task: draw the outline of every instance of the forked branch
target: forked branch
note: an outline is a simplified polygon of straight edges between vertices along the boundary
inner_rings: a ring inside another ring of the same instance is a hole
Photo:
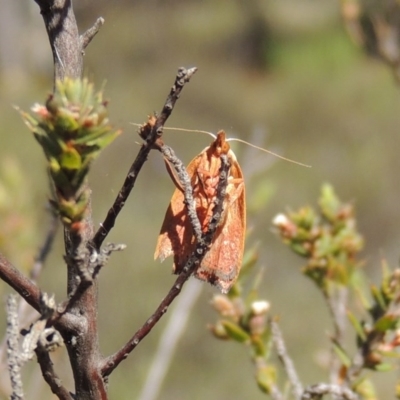
[[[223,200],[226,194],[228,172],[230,167],[228,159],[225,155],[221,155],[221,166],[219,179],[217,189],[216,199],[212,217],[206,233],[202,234],[193,253],[189,258],[186,264],[167,295],[162,301],[150,318],[145,323],[120,350],[106,359],[104,364],[101,369],[103,377],[109,376],[112,372],[135,348],[141,341],[152,329],[155,325],[167,311],[171,303],[180,293],[184,284],[200,264],[210,247],[221,217],[223,209]],[[190,180],[186,172],[179,170],[179,174],[186,175],[181,183],[184,189],[185,195],[193,196]],[[163,153],[168,152],[172,160],[177,159],[172,149],[163,149]],[[192,217],[198,221],[194,223],[199,223],[197,215]],[[192,196],[192,203],[191,207],[194,207],[194,201]],[[189,204],[189,200],[185,198],[186,203]],[[171,165],[179,165],[179,162],[175,163]]]
[[[145,142],[142,146],[135,160],[129,170],[122,187],[119,192],[112,206],[109,210],[105,219],[96,233],[91,243],[95,249],[99,249],[104,240],[115,224],[116,220],[135,184],[138,175],[142,167],[146,161],[150,152],[153,147],[156,140],[162,136],[164,125],[169,117],[180,94],[185,85],[197,70],[197,68],[186,69],[182,67],[179,69],[172,87],[161,112],[154,120],[146,133],[146,137],[141,135]]]

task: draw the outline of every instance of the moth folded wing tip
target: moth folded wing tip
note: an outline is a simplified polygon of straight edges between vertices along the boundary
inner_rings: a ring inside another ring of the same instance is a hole
[[[154,256],[154,260],[160,259],[159,260],[161,263],[164,262],[164,261],[166,257],[162,255],[158,254],[155,254]]]
[[[160,235],[157,242],[156,248],[154,254],[154,260],[159,259],[162,263],[165,259],[173,254],[171,243],[168,238],[168,237],[163,234],[160,234]]]
[[[155,252],[154,255],[154,260],[158,259],[157,258],[162,262],[167,258],[173,254],[172,250],[167,248],[161,248],[157,247]]]
[[[198,279],[202,281],[207,282],[218,289],[223,294],[227,294],[235,283],[235,280],[227,280],[226,276],[220,276],[219,271],[215,268],[211,268],[202,264],[200,269],[195,272],[194,276]]]
[[[223,294],[227,294],[231,289],[233,285],[233,282],[230,283],[218,281],[215,285],[221,292]]]
[[[157,248],[154,253],[153,258],[155,260],[160,257],[158,250]]]

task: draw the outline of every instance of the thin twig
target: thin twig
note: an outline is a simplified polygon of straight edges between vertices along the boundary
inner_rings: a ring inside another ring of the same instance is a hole
[[[45,261],[52,247],[59,222],[56,213],[52,211],[50,223],[42,246],[39,248],[37,256],[35,257],[35,261],[30,271],[30,279],[34,282],[37,280],[43,267]],[[18,320],[22,322],[19,323],[27,326],[37,317],[37,313],[30,307],[27,302],[20,299],[18,309]],[[6,339],[5,337],[0,346],[0,360],[4,359],[3,358],[3,354],[6,349]]]
[[[30,326],[28,330],[24,330],[24,339],[22,345],[21,360],[24,362],[31,360],[34,356],[36,348],[41,344],[48,349],[54,349],[60,346],[62,342],[60,335],[53,327],[46,327],[47,319],[54,313],[56,306],[54,295],[50,296],[46,293],[44,293],[41,298],[41,318],[36,321]]]
[[[106,265],[112,253],[116,251],[123,251],[127,246],[123,244],[118,244],[108,243],[103,247],[99,253],[93,251],[90,257],[89,266],[85,271],[81,271],[81,280],[75,291],[71,293],[69,298],[57,306],[57,309],[48,321],[48,325],[53,325],[63,317],[67,312],[71,310],[84,294],[87,287],[91,285],[102,267]]]
[[[339,385],[320,383],[319,384],[313,385],[305,388],[303,395],[301,396],[301,400],[315,400],[322,399],[322,396],[329,394],[333,396],[338,397],[344,400],[358,400],[359,398],[356,393],[345,387]]]
[[[54,369],[54,365],[50,357],[49,352],[61,346],[63,342],[60,333],[53,327],[46,326],[51,317],[55,313],[56,305],[54,296],[49,296],[45,293],[41,298],[41,311],[42,317],[31,326],[24,339],[22,356],[25,361],[31,359],[35,353],[40,366],[43,378],[55,395],[61,400],[72,400],[73,398],[66,388],[62,384],[61,380],[58,376]]]
[[[101,17],[99,17],[91,28],[90,28],[80,36],[80,43],[82,51],[87,47],[96,34],[97,34],[104,23],[104,19]]]
[[[35,350],[37,357],[37,359],[41,369],[43,377],[46,382],[49,386],[52,392],[61,400],[73,400],[73,398],[67,389],[62,385],[61,380],[58,376],[54,369],[54,365],[47,350],[39,347]]]
[[[177,100],[184,86],[190,79],[196,71],[196,68],[186,69],[181,67],[178,71],[173,85],[161,112],[157,117],[149,135],[145,138],[146,142],[142,146],[126,177],[122,187],[119,192],[112,206],[109,210],[105,219],[96,233],[92,241],[93,247],[99,249],[104,240],[115,224],[116,220],[135,184],[138,175],[142,167],[147,160],[149,154],[155,142],[162,134],[164,124],[170,115]]]
[[[212,217],[207,232],[203,234],[201,240],[196,244],[196,248],[188,260],[166,297],[161,302],[155,311],[145,323],[120,350],[106,359],[101,369],[103,377],[109,376],[112,372],[136,347],[147,335],[161,318],[167,311],[169,306],[172,302],[180,293],[184,284],[200,264],[210,247],[220,219],[223,211],[223,200],[226,194],[227,179],[230,166],[229,161],[225,155],[221,155],[221,166],[216,199]]]
[[[190,81],[191,77],[196,73],[197,69],[198,68],[194,67],[187,69],[181,66],[178,70],[175,81],[167,98],[162,110],[160,114],[157,118],[155,125],[155,130],[160,138],[163,128],[173,109],[177,100],[180,98],[180,94],[186,83]]]
[[[7,295],[7,346],[8,366],[12,390],[11,399],[14,400],[21,400],[24,398],[21,374],[21,363],[19,347],[19,330],[17,306],[17,296],[13,294]]]
[[[193,197],[193,192],[190,178],[182,161],[177,157],[172,149],[169,146],[163,145],[159,148],[163,155],[170,165],[174,167],[178,178],[183,188],[184,192],[185,202],[186,200],[187,213],[191,223],[195,237],[198,243],[201,239],[202,235],[202,231],[200,222],[197,215],[196,208],[196,203]]]
[[[20,294],[25,300],[29,304],[36,310],[39,312],[40,310],[40,299],[41,293],[37,285],[30,280],[26,277],[16,268],[0,253],[0,278]]]
[[[30,271],[30,278],[34,283],[38,278],[48,255],[49,255],[53,245],[55,239],[59,224],[59,220],[58,216],[54,210],[55,209],[50,209],[50,220],[49,224],[43,244],[39,249],[37,254],[33,265]]]
[[[137,400],[153,400],[157,398],[160,391],[169,366],[174,356],[175,350],[184,332],[193,307],[202,291],[203,286],[198,280],[189,280],[185,288],[176,301],[173,312],[161,337],[150,368],[146,381],[140,394]]]
[[[289,380],[291,384],[294,397],[299,400],[302,398],[303,388],[294,366],[292,359],[288,355],[282,334],[278,325],[276,321],[271,320],[271,326],[273,341],[279,358],[283,365]]]

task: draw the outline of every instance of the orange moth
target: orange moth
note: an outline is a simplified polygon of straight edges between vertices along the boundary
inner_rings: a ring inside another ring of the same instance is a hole
[[[217,287],[225,294],[229,291],[237,279],[242,263],[246,225],[245,191],[243,175],[235,155],[226,140],[225,131],[219,131],[214,141],[188,164],[187,171],[191,180],[197,213],[203,233],[207,230],[213,211],[221,164],[220,154],[225,154],[230,162],[230,167],[222,215],[210,248],[194,274],[198,279],[209,282]],[[181,187],[177,184],[163,222],[160,232],[154,256],[162,261],[169,256],[174,255],[173,272],[178,275],[195,248],[196,244],[192,228],[184,201],[184,195]]]

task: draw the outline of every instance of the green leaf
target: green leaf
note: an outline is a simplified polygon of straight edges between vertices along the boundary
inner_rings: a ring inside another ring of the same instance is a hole
[[[261,337],[257,335],[258,336],[252,337],[251,341],[253,349],[257,357],[258,356],[265,357],[267,354],[267,348],[264,342]]]
[[[58,206],[60,213],[63,217],[67,217],[70,222],[80,221],[83,219],[85,212],[87,208],[87,198],[82,198],[80,202],[77,203],[74,199],[69,201],[63,200],[59,201]]]
[[[72,187],[74,187],[76,191],[82,186],[85,181],[86,177],[88,176],[89,170],[89,163],[84,163],[79,170],[75,171],[73,178],[70,182]]]
[[[65,192],[70,190],[70,184],[69,179],[65,173],[66,172],[61,169],[61,167],[58,162],[55,158],[50,158],[49,161],[49,170],[55,185],[57,188],[64,189],[61,191]]]
[[[227,320],[221,320],[221,323],[229,337],[234,340],[241,343],[248,342],[250,341],[250,336],[245,330],[235,323]]]
[[[265,394],[270,394],[272,389],[275,385],[276,384],[277,376],[276,370],[274,367],[270,366],[265,366],[258,368],[256,374],[256,379],[258,386],[262,392],[267,393]]]
[[[375,322],[374,327],[375,330],[384,333],[387,331],[396,329],[396,328],[398,321],[397,317],[391,314],[386,314],[380,318]]]
[[[310,255],[310,250],[305,248],[303,243],[295,242],[294,241],[290,243],[290,245],[291,249],[296,253],[301,256],[305,256],[306,257]]]
[[[79,129],[78,115],[77,112],[72,112],[66,108],[59,108],[58,110],[59,112],[55,120],[56,122],[55,129],[58,133],[59,136],[70,138],[71,137],[75,137],[78,129]]]
[[[368,339],[367,338],[366,334],[362,325],[356,317],[349,311],[347,311],[347,315],[357,334],[360,339],[364,342]]]
[[[387,363],[380,363],[375,366],[374,369],[375,370],[379,372],[386,372],[394,370],[396,368],[392,365]]]
[[[212,334],[217,338],[223,340],[229,340],[230,338],[227,333],[220,321],[219,321],[214,325],[209,326],[209,328]]]
[[[343,348],[339,344],[334,341],[333,342],[333,349],[340,360],[344,366],[348,368],[350,367],[352,363],[351,359],[347,354]]]
[[[17,110],[20,114],[24,122],[31,131],[35,131],[35,130],[39,123],[37,119],[28,113],[21,110],[17,107]]]
[[[333,243],[333,239],[329,232],[325,229],[322,233],[321,237],[317,240],[315,242],[315,257],[320,258],[324,257],[333,253],[334,252]]]
[[[360,272],[361,271],[356,270],[352,276],[351,279],[351,283],[364,309],[367,310],[371,307],[370,301],[366,293],[366,288],[365,275]]]
[[[374,285],[372,285],[371,288],[371,293],[378,306],[379,306],[382,311],[386,310],[387,306],[386,302],[383,296],[381,291]]]
[[[373,383],[368,379],[364,377],[363,378],[358,381],[358,382],[353,384],[353,390],[360,395],[361,395],[363,400],[377,400],[377,397],[375,389]]]
[[[330,221],[335,221],[336,217],[341,205],[340,201],[335,192],[332,185],[328,184],[324,184],[321,190],[321,195],[319,201],[320,208],[323,215],[326,219]]]
[[[87,141],[87,145],[92,146],[96,146],[100,149],[104,149],[106,147],[114,141],[116,137],[120,135],[122,131],[120,130],[111,133],[108,129],[108,132],[95,140]]]
[[[75,148],[69,147],[71,148],[66,149],[61,155],[59,160],[60,164],[63,169],[72,170],[77,170],[81,168],[82,164],[81,156]]]
[[[40,132],[41,127],[38,127],[36,131],[34,133],[35,138],[41,146],[45,154],[48,159],[51,157],[57,158],[60,154],[62,150],[62,146],[61,146],[59,141],[53,136],[55,135],[50,135],[39,133],[37,132]]]

